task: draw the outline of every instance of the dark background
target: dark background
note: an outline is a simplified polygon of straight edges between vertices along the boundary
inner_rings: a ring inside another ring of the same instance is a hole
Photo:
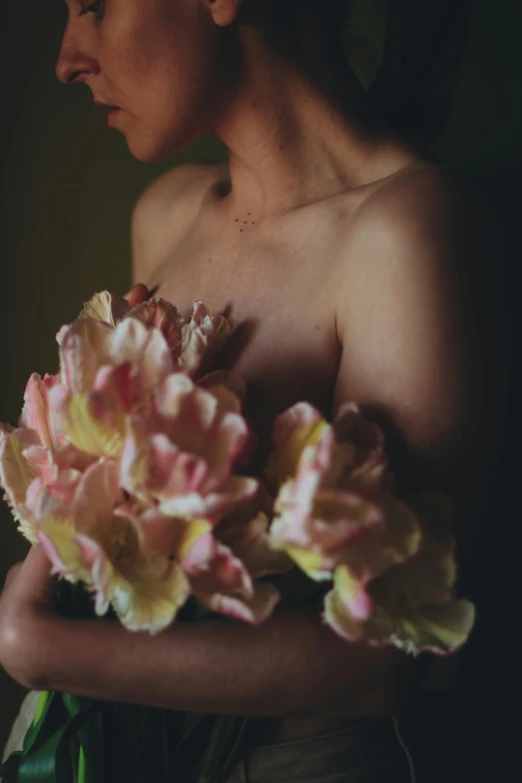
[[[30,372],[55,372],[57,354],[54,336],[61,324],[71,321],[94,291],[106,288],[124,293],[130,283],[129,221],[132,207],[143,188],[164,170],[184,159],[220,159],[225,154],[216,139],[204,138],[177,157],[159,165],[142,165],[131,157],[120,134],[106,129],[104,114],[94,106],[88,89],[65,88],[56,81],[53,69],[65,20],[65,6],[62,0],[26,0],[3,7],[0,20],[3,117],[0,121],[0,421],[17,422],[24,388]],[[520,610],[520,527],[522,522],[518,494],[519,473],[517,404],[521,389],[511,383],[508,425],[494,489],[489,495],[490,512],[474,556],[482,559],[483,578],[479,586],[486,619],[478,629],[475,643],[467,652],[469,674],[460,674],[459,693],[451,702],[441,693],[424,698],[418,710],[431,714],[434,724],[446,723],[445,748],[451,734],[455,754],[463,742],[470,765],[459,779],[472,781],[473,758],[483,773],[487,762],[496,764],[495,781],[515,758],[521,724],[519,649],[517,639]],[[452,95],[451,108],[437,139],[429,145],[433,154],[466,176],[473,188],[488,195],[502,219],[505,233],[497,263],[509,261],[510,291],[518,320],[520,241],[522,105],[522,0],[475,0],[471,5],[469,30]],[[349,31],[353,64],[365,87],[373,83],[383,58],[386,0],[357,0]],[[4,506],[0,510],[0,585],[9,567],[27,550]],[[4,742],[23,693],[0,670],[0,749]],[[437,769],[437,754],[433,755],[431,769]],[[449,772],[435,779],[449,781]],[[515,319],[515,357],[518,330]]]

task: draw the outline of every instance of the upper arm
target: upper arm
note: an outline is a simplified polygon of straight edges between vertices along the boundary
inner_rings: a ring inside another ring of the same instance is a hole
[[[455,484],[467,469],[478,438],[481,418],[484,412],[484,364],[476,305],[470,283],[470,266],[474,252],[471,239],[470,210],[462,196],[443,176],[430,174],[415,182],[409,182],[377,198],[356,218],[358,223],[350,241],[350,274],[345,276],[345,284],[338,306],[338,330],[342,345],[342,358],[335,394],[336,404],[352,398],[382,426],[393,466],[416,485],[425,483],[447,489]]]
[[[168,252],[182,237],[187,230],[191,217],[195,216],[197,206],[201,198],[203,184],[209,180],[209,165],[200,163],[183,163],[161,175],[141,194],[133,209],[131,225],[131,240],[133,263],[133,283],[148,283],[156,268],[165,258]]]

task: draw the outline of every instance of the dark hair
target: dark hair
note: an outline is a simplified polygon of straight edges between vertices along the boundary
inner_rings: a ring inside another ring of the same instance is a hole
[[[286,27],[298,26],[301,20],[307,22],[312,21],[319,24],[322,32],[326,32],[334,38],[339,35],[347,18],[350,4],[348,0],[298,0],[257,0],[264,12],[272,14],[276,23],[282,24]]]
[[[361,115],[366,113],[364,93],[350,66],[346,51],[346,45],[343,35],[351,8],[352,0],[243,0],[238,21],[262,27],[270,38],[271,44],[280,55],[298,64],[326,91],[335,102],[340,103],[349,98],[350,106]]]
[[[343,45],[341,36],[350,10],[351,0],[290,0],[244,0],[241,12],[240,19],[260,24],[269,29],[276,44],[291,56],[302,56],[312,44],[328,51],[333,47],[341,50]]]
[[[453,102],[461,61],[467,40],[474,0],[386,0],[386,38],[382,63],[376,78],[368,90],[364,91],[354,75],[348,59],[346,27],[350,16],[352,0],[243,0],[242,11],[246,19],[267,29],[272,44],[282,56],[300,65],[324,88],[337,103],[344,103],[369,125],[386,127],[424,148],[435,140],[444,126]]]

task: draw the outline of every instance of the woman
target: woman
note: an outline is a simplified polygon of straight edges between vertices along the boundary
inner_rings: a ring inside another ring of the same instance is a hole
[[[128,297],[137,302],[156,284],[160,295],[188,312],[193,300],[202,300],[213,312],[226,312],[241,338],[229,360],[250,385],[248,413],[261,433],[274,413],[305,397],[328,416],[345,400],[353,400],[382,426],[401,489],[439,489],[462,497],[478,479],[477,445],[483,442],[487,392],[484,378],[489,368],[468,268],[475,254],[471,209],[452,176],[376,125],[342,56],[338,33],[347,6],[343,0],[100,0],[67,0],[69,18],[57,66],[57,77],[66,84],[81,83],[90,88],[96,103],[108,109],[108,124],[122,133],[134,157],[148,163],[176,153],[203,134],[216,134],[229,149],[226,165],[183,165],[161,177],[141,197],[133,214],[134,274],[138,285]],[[47,561],[37,546],[11,575],[0,601],[0,663],[27,688],[61,690],[89,697],[212,714],[247,715],[256,721],[259,749],[237,768],[232,779],[263,783],[274,781],[409,781],[410,768],[391,716],[407,704],[423,670],[397,650],[350,647],[321,623],[317,606],[281,609],[263,627],[247,628],[228,620],[174,628],[159,636],[129,635],[118,624],[67,620],[53,614]]]

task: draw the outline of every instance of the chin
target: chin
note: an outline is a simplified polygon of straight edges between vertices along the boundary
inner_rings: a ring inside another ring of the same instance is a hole
[[[150,136],[147,138],[143,136],[139,137],[128,134],[126,138],[128,149],[135,159],[143,163],[158,163],[180,152],[188,146],[192,140],[182,143],[175,142],[171,139],[159,138]]]
[[[155,131],[150,127],[148,133],[133,133],[129,130],[125,135],[130,154],[142,163],[158,163],[180,153],[204,135],[196,130],[182,132],[181,130],[163,126]]]
[[[129,140],[127,144],[129,151],[134,158],[140,162],[145,163],[156,163],[164,159],[169,156],[164,154],[154,146],[135,143],[129,143]]]

